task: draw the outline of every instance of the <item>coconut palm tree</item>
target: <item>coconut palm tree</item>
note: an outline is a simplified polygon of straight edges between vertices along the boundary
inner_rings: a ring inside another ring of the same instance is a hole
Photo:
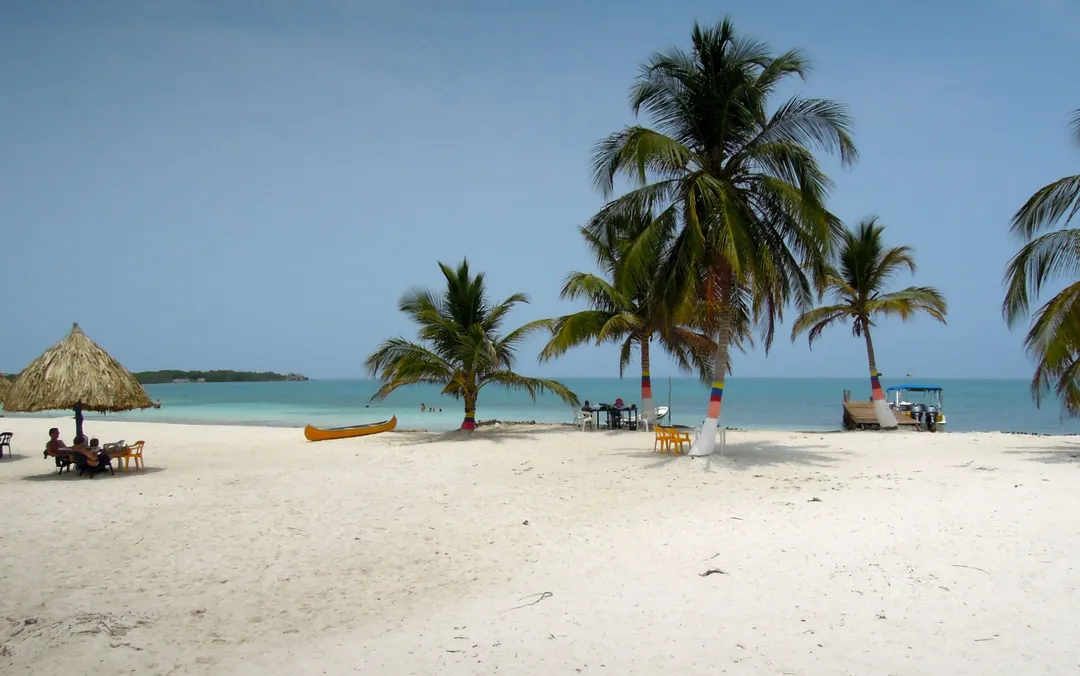
[[[885,227],[878,224],[875,216],[860,222],[855,230],[846,233],[837,251],[835,264],[827,269],[824,284],[825,292],[832,296],[833,304],[819,307],[804,312],[794,323],[791,336],[793,343],[802,333],[808,333],[809,345],[827,328],[836,323],[851,322],[853,334],[865,340],[869,365],[872,396],[880,427],[885,429],[898,427],[895,416],[889,408],[881,385],[871,333],[876,318],[895,316],[904,321],[912,320],[920,311],[946,324],[947,302],[936,288],[912,286],[892,293],[885,290],[894,276],[905,269],[912,273],[916,270],[913,250],[906,246],[885,248],[882,235]]]
[[[1012,219],[1012,233],[1025,243],[1007,265],[1005,276],[1006,292],[1002,311],[1009,326],[1014,327],[1030,315],[1030,306],[1048,284],[1063,281],[1072,282],[1035,311],[1025,342],[1025,348],[1038,364],[1030,387],[1037,406],[1048,391],[1053,390],[1070,416],[1080,416],[1080,281],[1074,280],[1080,265],[1080,229],[1067,227],[1080,210],[1080,174],[1062,178],[1042,188],[1029,198]],[[1080,109],[1073,113],[1071,125],[1074,140],[1080,144]]]
[[[641,366],[642,418],[649,423],[655,422],[651,382],[651,344],[654,339],[673,357],[681,370],[698,373],[704,381],[710,380],[713,371],[711,361],[715,346],[702,323],[700,303],[686,303],[674,308],[667,305],[660,293],[658,261],[663,257],[669,229],[653,227],[652,215],[646,212],[622,212],[612,209],[579,230],[604,276],[581,272],[570,272],[560,294],[567,300],[586,299],[589,308],[552,320],[552,338],[539,355],[541,362],[560,356],[572,348],[588,343],[601,344],[609,342],[621,344],[619,366],[620,378],[632,359],[635,349],[639,351]],[[636,245],[644,254],[631,262],[628,255]]]
[[[850,119],[844,107],[832,101],[794,97],[780,103],[769,113],[778,86],[791,77],[803,77],[809,64],[798,49],[774,55],[766,44],[738,34],[727,18],[714,27],[693,26],[691,53],[675,48],[651,57],[631,89],[631,106],[636,115],[643,111],[652,118],[653,128],[633,125],[602,140],[594,150],[594,180],[604,195],[611,196],[616,175],[630,179],[633,189],[610,203],[607,209],[636,207],[658,213],[658,224],[672,217],[680,226],[662,270],[670,303],[688,295],[703,298],[710,325],[715,326],[717,347],[707,417],[690,454],[705,455],[713,452],[730,350],[740,313],[756,323],[768,351],[783,309],[790,302],[806,307],[813,301],[813,282],[820,282],[833,238],[838,237],[843,227],[823,206],[831,184],[815,160],[814,151],[835,152],[846,166],[858,155],[850,135]]]
[[[399,302],[399,309],[419,325],[418,343],[399,337],[384,341],[365,361],[366,369],[384,383],[371,399],[383,399],[401,386],[423,383],[443,385],[442,393],[463,400],[465,413],[461,429],[472,430],[476,428],[475,413],[479,391],[490,384],[528,392],[534,400],[538,392],[551,392],[572,406],[578,403],[576,395],[563,385],[553,380],[525,377],[513,371],[516,350],[522,342],[535,332],[549,327],[547,320],[533,321],[502,336],[500,329],[507,315],[516,304],[528,302],[526,294],[517,293],[494,305],[487,296],[484,274],[471,274],[467,259],[455,269],[443,263],[438,263],[447,283],[444,291],[414,290],[405,294]]]

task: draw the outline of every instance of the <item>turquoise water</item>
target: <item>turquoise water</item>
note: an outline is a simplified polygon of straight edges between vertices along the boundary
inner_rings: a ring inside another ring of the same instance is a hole
[[[112,415],[106,419],[214,424],[236,424],[331,427],[379,421],[396,415],[402,429],[450,430],[459,426],[464,413],[461,403],[440,395],[437,386],[418,386],[401,389],[382,402],[368,402],[379,385],[372,380],[317,380],[305,382],[170,384],[146,386],[151,398],[162,400],[163,408]],[[869,399],[869,379],[802,379],[730,378],[725,389],[722,423],[730,427],[785,430],[835,430],[840,428],[842,392],[847,388],[855,399]],[[1080,433],[1080,420],[1060,419],[1057,403],[1050,401],[1040,410],[1032,404],[1026,380],[941,380],[932,382],[944,388],[948,431],[1015,431],[1060,434]],[[509,393],[494,387],[481,391],[476,418],[544,422],[570,422],[573,411],[555,397],[541,396],[534,404],[525,393]],[[704,417],[709,391],[695,379],[672,379],[670,399],[674,424],[698,425]],[[640,403],[640,385],[638,379],[563,379],[582,400],[611,403],[620,396],[629,404]],[[654,377],[655,405],[668,405],[668,379]],[[443,411],[420,413],[421,402]],[[885,387],[904,383],[884,379]],[[98,414],[88,414],[87,419],[93,421]]]

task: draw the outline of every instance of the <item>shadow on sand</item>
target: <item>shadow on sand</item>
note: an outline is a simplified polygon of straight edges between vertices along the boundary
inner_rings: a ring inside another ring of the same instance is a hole
[[[27,454],[17,453],[4,453],[3,457],[0,460],[0,464],[9,462],[14,462],[31,458],[32,456]]]
[[[506,424],[498,426],[488,426],[480,428],[473,432],[458,430],[440,433],[414,432],[403,432],[399,434],[404,438],[397,440],[403,445],[416,445],[436,443],[456,443],[469,442],[478,443],[487,442],[501,444],[509,441],[535,439],[554,434],[562,434],[575,429],[569,425],[549,425]]]
[[[648,469],[663,467],[675,462],[702,462],[704,471],[709,472],[720,470],[746,470],[785,465],[799,465],[810,467],[830,468],[834,466],[838,460],[851,454],[847,452],[833,450],[826,452],[812,450],[830,448],[825,445],[812,445],[792,446],[756,441],[727,443],[722,455],[718,452],[703,458],[697,458],[684,455],[674,456],[651,451],[639,451],[624,453],[628,457],[656,460],[645,466]]]
[[[1076,440],[1051,442],[1042,448],[1036,447],[1011,447],[1015,450],[1007,450],[1007,454],[1020,456],[1027,460],[1048,464],[1080,464],[1080,441]]]
[[[147,467],[137,471],[133,468],[126,472],[119,470],[115,470],[115,475],[108,473],[94,475],[93,477],[87,475],[79,476],[78,470],[73,468],[60,474],[53,470],[45,474],[37,474],[20,477],[22,481],[39,482],[76,480],[80,481],[101,480],[108,481],[141,476],[166,471],[161,467]]]

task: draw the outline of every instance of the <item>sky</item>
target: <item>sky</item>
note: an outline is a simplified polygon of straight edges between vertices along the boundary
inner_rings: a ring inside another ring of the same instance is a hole
[[[438,261],[456,263],[464,256],[486,275],[494,297],[525,291],[533,301],[510,315],[512,325],[570,312],[580,307],[558,297],[567,272],[595,270],[575,229],[604,204],[588,176],[592,145],[634,120],[626,96],[640,64],[656,51],[688,46],[693,22],[714,23],[728,13],[739,30],[768,42],[777,52],[800,46],[814,63],[809,77],[784,93],[838,100],[851,108],[861,160],[851,170],[823,160],[836,185],[828,206],[848,223],[877,214],[889,244],[914,246],[919,267],[916,276],[896,283],[938,286],[949,299],[949,323],[885,321],[874,334],[881,372],[943,378],[1029,378],[1032,367],[1022,348],[1023,330],[1010,331],[1001,319],[1002,271],[1018,245],[1008,233],[1009,218],[1037,188],[1080,169],[1080,149],[1069,141],[1069,112],[1080,107],[1076,67],[1080,53],[1080,4],[1070,0],[1001,0],[887,3],[835,0],[570,2],[293,0],[5,0],[0,5],[0,235],[4,291],[0,298],[0,370],[18,371],[77,323],[131,370],[174,368],[297,371],[316,378],[364,376],[363,361],[382,339],[415,331],[397,309],[399,295],[413,287],[439,285]],[[772,350],[735,355],[734,377],[861,376],[867,368],[865,345],[840,326],[807,349],[805,339],[790,343],[790,311]],[[541,338],[521,349],[519,371],[548,376],[616,376],[617,347],[582,347],[547,365],[536,364]],[[653,376],[678,375],[665,358],[656,356]]]

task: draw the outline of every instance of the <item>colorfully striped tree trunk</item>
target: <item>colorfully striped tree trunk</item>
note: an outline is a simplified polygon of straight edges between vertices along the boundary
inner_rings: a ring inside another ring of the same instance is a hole
[[[650,371],[651,366],[650,362],[649,341],[649,337],[644,337],[641,341],[641,364],[642,374],[641,378],[642,402],[640,416],[642,420],[646,421],[646,430],[650,426],[655,425],[654,414],[655,416],[655,410],[652,393]]]
[[[473,431],[476,427],[475,411],[476,405],[476,395],[467,395],[465,398],[465,416],[460,428],[462,430]]]
[[[889,407],[885,394],[880,382],[880,374],[877,369],[875,355],[869,328],[869,323],[864,321],[861,327],[867,347],[870,373],[871,391],[875,413],[881,429],[894,429],[898,427],[895,415]]]
[[[703,423],[701,433],[691,447],[688,455],[695,456],[705,456],[710,455],[714,452],[719,423],[732,334],[733,330],[731,313],[723,308],[718,329],[718,341],[716,350],[713,381],[710,391],[710,398],[706,417]]]

